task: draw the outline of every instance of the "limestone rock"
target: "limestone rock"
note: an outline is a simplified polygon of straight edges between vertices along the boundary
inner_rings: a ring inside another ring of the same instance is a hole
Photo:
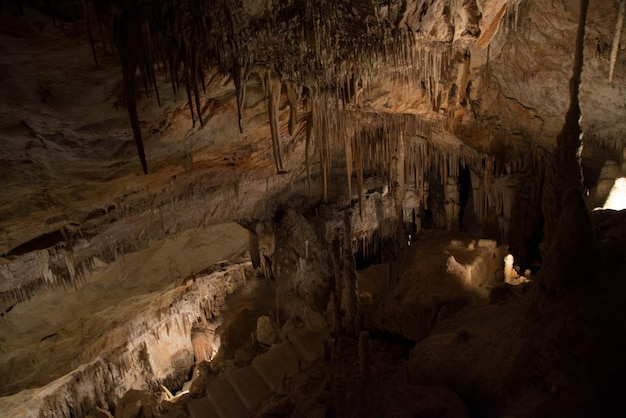
[[[331,275],[327,244],[346,207],[353,212],[350,244],[370,262],[379,249],[386,248],[385,260],[402,253],[405,236],[388,246],[402,220],[418,217],[421,224],[455,228],[459,170],[472,172],[466,211],[477,219],[476,236],[515,240],[511,252],[526,265],[536,259],[537,227],[542,217],[537,205],[548,151],[553,148],[565,112],[579,1],[461,0],[319,1],[216,0],[209,2],[153,1],[136,10],[127,8],[138,2],[3,1],[0,11],[0,74],[0,162],[0,410],[9,415],[82,416],[96,405],[113,405],[130,387],[164,381],[177,388],[193,366],[194,340],[197,360],[211,358],[220,341],[192,328],[200,316],[216,327],[225,320],[225,346],[252,347],[257,316],[273,312],[279,325],[291,316],[313,328],[325,325],[319,314],[329,302],[327,280]],[[380,267],[369,281],[371,328],[420,340],[436,325],[446,323],[471,299],[486,300],[494,270],[486,260],[474,263],[475,250],[465,246],[431,256],[437,263],[422,276],[399,277],[397,266]],[[611,40],[616,38],[615,1],[594,1],[589,12],[580,98],[585,146],[598,152],[583,158],[592,179],[607,160],[624,161],[624,86],[626,62],[617,47],[609,54]],[[561,292],[564,278],[580,277],[598,266],[589,257],[589,229],[580,209],[562,229],[562,239],[545,260],[545,287]],[[257,229],[250,246],[253,265],[265,278],[278,284],[262,309],[223,315],[226,296],[250,279],[246,245],[250,235],[238,223]],[[625,246],[619,219],[594,224],[602,246],[600,264],[616,269],[606,276],[619,281]],[[151,171],[142,176],[134,146],[143,146]],[[320,198],[330,210],[322,222],[311,221],[312,208],[324,212]],[[490,254],[502,275],[502,257],[495,242]],[[219,279],[207,285],[204,273],[222,269]],[[460,334],[460,344],[473,341],[472,331]],[[395,282],[406,284],[388,293],[386,284]],[[125,60],[138,60],[139,76]],[[122,59],[110,59],[114,43]],[[236,262],[227,269],[221,260]]]
[[[275,328],[273,323],[270,317],[266,315],[262,315],[257,319],[256,334],[257,340],[261,343],[270,346],[275,343],[278,339],[278,332]]]
[[[522,298],[516,298],[503,305],[472,306],[438,324],[427,338],[418,343],[411,352],[409,371],[411,383],[422,385],[443,385],[454,389],[466,402],[471,415],[488,416],[498,416],[498,409],[504,406],[504,399],[500,398],[502,393],[514,389],[509,386],[516,383],[514,377],[517,372],[516,360],[523,348],[522,343],[524,310],[526,305]]]
[[[107,410],[97,407],[93,409],[89,412],[89,414],[84,418],[113,418],[113,415]]]
[[[192,328],[191,335],[191,339],[194,350],[195,362],[197,364],[204,361],[210,361],[214,354],[213,340],[214,338],[214,330],[201,322],[195,324]]]
[[[539,274],[538,279],[549,292],[559,292],[590,281],[593,269],[597,259],[597,252],[592,224],[584,201],[579,189],[570,189],[563,198],[563,208],[554,233],[552,243]]]
[[[120,400],[117,405],[114,417],[117,418],[150,418],[156,416],[156,396],[151,391],[143,390],[134,390],[134,389],[127,392]]]
[[[274,273],[276,277],[277,297],[280,308],[289,317],[294,315],[302,321],[306,321],[310,318],[317,322],[317,315],[311,316],[310,312],[323,312],[329,299],[328,277],[332,275],[330,259],[327,250],[320,244],[320,239],[313,228],[303,216],[290,208],[284,212],[277,228],[275,252],[273,256]],[[316,328],[318,323],[307,324],[312,328]]]
[[[527,283],[530,275],[530,271],[528,269],[524,276],[519,276],[519,271],[514,268],[514,257],[509,253],[504,259],[504,277],[505,283],[512,285],[518,285],[523,283]]]

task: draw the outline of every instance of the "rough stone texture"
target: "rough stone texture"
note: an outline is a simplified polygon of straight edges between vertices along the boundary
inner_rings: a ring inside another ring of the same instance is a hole
[[[212,18],[201,44],[191,26],[172,31],[181,42],[164,51],[163,34],[153,40],[154,78],[146,90],[138,72],[133,91],[125,90],[117,49],[136,50],[138,45],[126,45],[99,30],[91,4],[123,7],[124,2],[87,1],[98,68],[94,64],[84,20],[72,18],[72,9],[59,11],[63,25],[29,6],[41,2],[4,2],[0,12],[0,98],[0,179],[0,376],[9,376],[1,393],[27,390],[0,402],[15,408],[16,415],[36,415],[45,397],[51,415],[84,415],[96,405],[111,407],[129,388],[121,380],[147,386],[152,378],[163,379],[191,359],[191,325],[212,309],[197,303],[198,297],[221,307],[223,291],[194,292],[192,300],[185,300],[187,280],[225,258],[238,262],[250,238],[239,231],[222,242],[212,225],[236,221],[257,233],[259,251],[253,250],[253,263],[266,278],[277,278],[280,308],[310,323],[321,321],[316,313],[327,306],[326,278],[332,275],[327,249],[333,229],[315,230],[295,212],[273,225],[274,215],[285,213],[285,204],[304,212],[323,199],[329,204],[321,222],[343,224],[341,210],[352,206],[355,245],[360,252],[376,249],[400,222],[418,214],[423,225],[453,226],[454,206],[446,216],[444,184],[451,190],[463,166],[471,172],[471,203],[481,236],[509,238],[517,260],[535,261],[541,221],[540,207],[545,161],[565,120],[578,14],[578,0],[532,1],[334,1],[281,2],[220,0],[210,3]],[[626,65],[620,49],[612,82],[608,82],[609,53],[616,17],[614,1],[590,0],[580,98],[586,171],[597,176],[608,159],[624,164]],[[374,328],[420,340],[456,306],[439,309],[430,302],[420,307],[399,309],[409,315]],[[624,277],[614,259],[624,260],[620,213],[593,216],[601,246],[599,259],[609,278]],[[440,265],[475,284],[459,249]],[[187,26],[206,18],[209,3],[187,2],[194,10],[181,7],[164,14],[191,13],[198,19],[176,21]],[[143,176],[133,138],[140,129],[150,174]],[[173,72],[161,62],[181,52],[178,91],[172,91]],[[452,292],[441,299],[467,299],[467,288],[443,285],[431,291]],[[127,368],[147,364],[139,340],[147,339],[152,371],[141,374]],[[398,276],[392,273],[372,283],[373,307],[385,283]],[[127,108],[137,99],[138,123],[131,127]],[[143,36],[147,17],[142,15],[130,33]],[[225,321],[257,316],[261,313],[239,311]],[[185,324],[173,327],[170,315],[180,315],[184,310]],[[144,325],[143,318],[161,318],[158,329]],[[186,93],[184,72],[191,68],[190,99]],[[132,347],[122,353],[113,349],[130,340]],[[99,376],[98,384],[85,382],[85,376]],[[491,277],[491,266],[476,267]],[[574,264],[558,274],[571,275]],[[116,380],[118,392],[106,390]],[[234,251],[216,252],[220,245]]]
[[[98,407],[96,408],[95,408],[91,411],[89,413],[85,418],[113,418],[113,415],[108,411]]]
[[[275,328],[270,317],[266,315],[260,316],[257,320],[256,330],[256,334],[257,340],[261,343],[269,346],[273,344],[277,341],[278,337],[278,332]]]
[[[156,402],[155,395],[150,391],[131,390],[124,395],[117,404],[114,418],[140,418],[138,417],[153,418],[156,414]]]
[[[221,271],[199,276],[185,283],[170,287],[167,291],[135,296],[121,305],[113,305],[94,314],[77,319],[78,324],[66,321],[55,299],[43,301],[37,306],[47,314],[37,313],[37,309],[31,309],[31,314],[39,318],[29,320],[25,314],[20,315],[23,325],[38,326],[44,318],[47,326],[55,326],[57,320],[66,325],[42,341],[13,338],[14,352],[11,360],[3,364],[2,376],[11,376],[3,388],[7,396],[0,398],[1,409],[17,416],[37,416],[40,411],[47,411],[49,402],[59,406],[49,411],[50,416],[62,414],[82,415],[95,405],[112,408],[129,389],[154,390],[158,382],[175,388],[185,381],[194,361],[191,328],[197,318],[207,315],[214,329],[219,323],[219,314],[224,308],[226,295],[233,292],[245,282],[246,267],[250,269],[249,264],[223,267]],[[83,363],[69,370],[72,359],[85,359]],[[68,362],[49,362],[50,353]],[[86,332],[75,332],[82,323]],[[56,305],[58,310],[49,310],[49,304]],[[75,310],[66,304],[68,310],[75,316]],[[95,290],[85,285],[83,292]],[[58,378],[50,383],[51,376]],[[77,297],[85,294],[78,291]],[[110,323],[119,324],[111,328]],[[109,324],[101,318],[108,318]],[[99,307],[92,303],[94,310]]]
[[[460,312],[436,325],[431,334],[412,350],[409,371],[411,382],[415,384],[444,385],[458,393],[467,405],[472,415],[497,416],[502,412],[503,398],[504,394],[515,389],[517,384],[515,363],[522,349],[521,340],[524,330],[522,323],[525,313],[526,302],[516,297],[512,303],[471,307]]]
[[[621,354],[625,342],[615,334],[626,329],[626,318],[619,306],[623,305],[623,288],[624,260],[615,250],[616,230],[624,231],[623,216],[615,211],[596,211],[592,217],[598,240],[588,236],[591,226],[580,195],[575,191],[567,194],[564,211],[554,236],[553,249],[535,285],[493,288],[490,305],[474,305],[438,323],[427,338],[418,343],[412,351],[409,369],[412,382],[418,384],[442,384],[454,390],[463,399],[472,415],[529,417],[559,414],[569,415],[610,414],[624,410],[619,399],[625,386],[619,377],[626,366]],[[564,227],[567,223],[575,220],[577,227]],[[595,261],[593,257],[599,251],[602,261]],[[577,251],[582,248],[587,249],[583,254]]]
[[[287,209],[280,219],[276,234],[276,246],[274,256],[274,273],[276,278],[277,300],[282,315],[286,315],[281,321],[291,317],[296,317],[312,328],[319,328],[322,319],[319,314],[324,310],[329,299],[328,277],[333,274],[330,268],[330,261],[328,253],[321,243],[319,237],[313,228],[303,216],[292,209]]]
[[[581,282],[587,282],[591,280],[595,266],[597,266],[597,252],[592,224],[580,191],[576,189],[570,189],[563,199],[563,208],[554,232],[552,243],[545,258],[543,267],[538,278],[548,292],[552,293],[562,291],[575,286]]]
[[[415,341],[419,341],[426,337],[436,322],[441,311],[452,313],[469,304],[473,300],[487,299],[491,288],[503,281],[503,259],[506,252],[505,248],[498,248],[493,240],[491,249],[485,244],[470,249],[466,243],[451,240],[449,235],[441,231],[424,230],[417,241],[410,246],[406,246],[395,267],[389,266],[384,270],[379,267],[371,268],[360,272],[360,281],[365,282],[364,289],[372,289],[382,285],[374,283],[382,281],[386,283],[384,291],[374,293],[373,303],[364,314],[364,322],[368,328],[382,330]]]

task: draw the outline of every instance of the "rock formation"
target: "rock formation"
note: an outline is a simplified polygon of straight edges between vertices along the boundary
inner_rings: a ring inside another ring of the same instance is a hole
[[[621,199],[626,174],[623,34],[624,0],[576,0],[315,0],[184,1],[176,0],[28,0],[0,3],[0,143],[0,411],[11,416],[405,416],[543,416],[607,412],[620,405],[623,335],[624,220]]]

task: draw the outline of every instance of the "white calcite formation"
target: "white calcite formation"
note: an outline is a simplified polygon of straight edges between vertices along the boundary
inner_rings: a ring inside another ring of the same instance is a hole
[[[512,285],[517,285],[529,282],[529,278],[530,272],[528,271],[522,276],[520,276],[519,271],[519,267],[515,268],[514,263],[514,258],[512,254],[507,254],[504,258],[504,279],[505,283]]]

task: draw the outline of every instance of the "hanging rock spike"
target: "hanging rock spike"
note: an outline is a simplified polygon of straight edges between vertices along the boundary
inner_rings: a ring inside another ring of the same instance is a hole
[[[270,69],[263,72],[265,92],[265,96],[268,110],[268,114],[274,155],[276,167],[279,174],[284,171],[282,157],[280,134],[279,116],[280,108],[280,97],[282,85],[280,78],[272,73]]]
[[[235,64],[231,71],[231,75],[234,81],[237,99],[238,121],[240,133],[244,133],[243,126],[243,109],[245,101],[246,89],[246,71],[245,67],[239,64]]]

